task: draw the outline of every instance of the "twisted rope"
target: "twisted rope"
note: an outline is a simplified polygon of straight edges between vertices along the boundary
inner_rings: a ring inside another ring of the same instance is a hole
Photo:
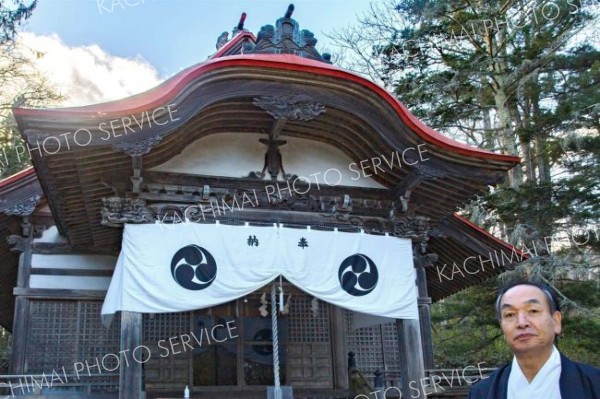
[[[272,324],[273,357],[274,375],[274,399],[281,399],[280,378],[279,348],[278,345],[278,327],[277,322],[278,318],[277,316],[278,308],[277,310],[276,291],[276,285],[278,284],[273,284],[271,292],[271,302]]]

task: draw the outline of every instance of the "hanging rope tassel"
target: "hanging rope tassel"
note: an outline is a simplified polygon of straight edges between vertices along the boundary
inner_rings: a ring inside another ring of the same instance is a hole
[[[271,294],[271,303],[272,325],[273,358],[274,374],[274,399],[282,399],[280,384],[280,369],[279,356],[278,333],[278,322],[277,324],[278,317],[276,286],[278,284],[273,284]]]

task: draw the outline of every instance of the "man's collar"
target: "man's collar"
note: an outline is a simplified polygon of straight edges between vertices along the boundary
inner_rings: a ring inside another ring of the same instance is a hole
[[[544,368],[548,368],[557,365],[561,365],[561,354],[554,344],[552,351],[549,357],[546,361],[540,368],[537,373],[535,379],[540,373]],[[517,360],[516,356],[513,356],[512,367],[513,370],[518,373],[519,377],[521,377],[527,381],[527,380]]]

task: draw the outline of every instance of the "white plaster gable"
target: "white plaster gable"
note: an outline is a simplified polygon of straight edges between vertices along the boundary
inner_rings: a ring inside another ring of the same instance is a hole
[[[259,142],[259,138],[265,138],[265,134],[242,133],[223,133],[206,136],[190,144],[179,154],[163,164],[151,169],[155,171],[240,178],[245,177],[252,171],[257,172],[262,170],[267,146]],[[340,150],[330,145],[306,139],[291,137],[279,137],[288,143],[280,147],[285,173],[301,176],[301,181],[311,180],[311,184],[328,184],[334,186],[340,185],[373,188],[386,188],[370,177],[366,177],[360,172],[360,166]],[[267,172],[266,181],[271,179]]]

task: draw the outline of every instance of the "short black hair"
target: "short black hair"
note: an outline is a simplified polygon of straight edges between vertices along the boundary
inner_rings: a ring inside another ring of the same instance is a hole
[[[503,286],[499,291],[497,298],[495,307],[496,309],[496,315],[498,320],[501,320],[501,311],[500,307],[502,298],[505,293],[509,290],[517,286],[522,285],[528,285],[536,287],[541,290],[544,294],[547,300],[550,310],[551,315],[556,311],[560,311],[560,305],[556,296],[553,290],[547,285],[543,283],[537,281],[523,280],[517,280]]]

